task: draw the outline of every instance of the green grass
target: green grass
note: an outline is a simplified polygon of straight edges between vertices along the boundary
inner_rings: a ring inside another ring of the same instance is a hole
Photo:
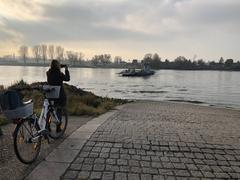
[[[114,108],[115,106],[123,104],[129,102],[126,100],[109,98],[105,97],[101,97],[97,96],[90,92],[84,91],[81,89],[71,85],[65,84],[64,83],[64,88],[68,98],[67,99],[67,103],[66,107],[69,115],[82,116],[82,115],[95,116],[102,114]],[[28,91],[26,90],[21,92],[21,95],[24,101],[25,100],[33,99],[34,105],[34,109],[35,113],[40,114],[41,109],[43,101],[43,96],[40,92],[35,90],[33,91]],[[21,81],[17,82],[8,88],[9,89],[20,88],[32,87],[38,85],[42,85],[43,83],[42,82],[38,82],[30,84],[28,84],[25,82],[21,80]],[[8,122],[1,114],[0,116],[0,125],[2,125],[8,123]],[[3,89],[6,90],[8,89]]]

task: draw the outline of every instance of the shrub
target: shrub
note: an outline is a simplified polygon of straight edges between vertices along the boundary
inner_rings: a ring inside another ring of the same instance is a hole
[[[105,98],[97,96],[90,92],[84,91],[81,89],[71,85],[65,84],[64,83],[64,88],[66,92],[68,98],[67,99],[67,105],[66,107],[69,115],[74,115],[78,116],[81,115],[96,116],[106,112],[107,111],[113,109],[115,106],[128,102],[127,100],[116,99],[110,98]],[[43,100],[43,95],[39,92],[35,90],[31,91],[27,90],[23,90],[25,91],[21,91],[21,95],[24,101],[25,100],[33,99],[34,105],[34,109],[35,113],[40,114],[42,106]],[[45,84],[45,82],[38,82],[30,84],[28,84],[22,80],[18,82],[17,82],[9,87],[8,89],[22,88],[29,88],[31,87]],[[0,125],[8,122],[4,119],[1,115],[0,118]]]

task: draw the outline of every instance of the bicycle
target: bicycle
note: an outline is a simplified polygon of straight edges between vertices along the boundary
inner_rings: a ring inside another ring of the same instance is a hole
[[[17,93],[12,93],[13,100],[15,101],[11,102],[11,93],[5,93],[1,99],[6,98],[4,102],[0,102],[1,108],[4,115],[16,125],[14,132],[13,131],[14,150],[17,157],[22,163],[27,164],[31,164],[36,160],[39,155],[41,147],[42,138],[46,139],[49,144],[49,137],[53,139],[58,139],[62,137],[67,127],[68,121],[68,117],[65,109],[59,106],[54,105],[54,99],[58,98],[60,89],[60,86],[52,86],[44,85],[40,87],[30,88],[24,88],[16,90],[38,90],[44,95],[44,99],[40,117],[38,118],[36,114],[33,113],[33,104],[32,100],[22,103],[21,106],[15,107],[9,109],[9,104],[13,104],[20,100]],[[8,105],[3,105],[5,104],[7,100]]]

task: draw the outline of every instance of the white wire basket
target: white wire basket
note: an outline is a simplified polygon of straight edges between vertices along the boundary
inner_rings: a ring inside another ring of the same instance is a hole
[[[60,95],[60,90],[61,86],[54,86],[48,85],[44,85],[43,88],[44,90],[51,90],[52,91],[46,93],[46,97],[50,99],[58,99]],[[55,89],[53,90],[50,89]]]
[[[6,110],[2,111],[2,112],[7,119],[10,120],[18,119],[22,118],[26,118],[32,115],[33,113],[33,102],[29,102],[31,103],[25,104],[24,105],[12,110]]]

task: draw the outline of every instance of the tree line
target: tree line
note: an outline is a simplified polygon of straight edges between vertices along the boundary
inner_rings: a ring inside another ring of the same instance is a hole
[[[141,63],[147,64],[153,69],[167,69],[186,70],[240,70],[240,63],[239,61],[235,62],[234,61],[233,59],[227,59],[225,60],[221,57],[218,62],[214,61],[210,61],[206,62],[203,59],[193,60],[188,59],[183,56],[179,56],[172,61],[167,60],[166,58],[163,62],[157,53],[153,54],[146,54],[143,59]]]
[[[117,66],[118,67],[133,67],[141,68],[142,64],[147,64],[153,69],[167,69],[190,70],[240,70],[240,61],[235,62],[233,59],[228,59],[224,60],[222,57],[217,61],[209,61],[207,62],[202,59],[195,60],[195,57],[192,61],[183,56],[179,56],[172,61],[168,60],[169,59],[162,60],[160,56],[156,53],[148,53],[144,55],[143,59],[139,60],[136,59],[129,62],[124,61],[121,56],[116,56],[112,59],[111,54],[103,54],[95,55],[90,59],[84,59],[84,53],[80,52],[66,50],[60,46],[42,44],[40,45],[36,45],[30,48],[24,45],[19,48],[19,54],[21,59],[26,63],[26,60],[30,58],[34,60],[37,63],[42,62],[45,64],[47,60],[57,59],[60,61],[64,61],[69,64],[76,65],[86,64],[98,67],[98,66],[113,67]],[[29,56],[29,51],[31,51],[32,56]]]
[[[41,61],[45,64],[47,60],[57,59],[60,61],[67,59],[74,64],[78,61],[84,60],[83,59],[83,53],[81,52],[67,51],[66,52],[64,48],[60,46],[56,46],[52,45],[40,44],[42,45],[36,45],[32,47],[28,48],[30,47],[24,45],[20,47],[18,51],[21,59],[26,63],[27,59],[34,59],[36,63],[39,63]],[[32,54],[32,56],[29,55],[31,50]]]

